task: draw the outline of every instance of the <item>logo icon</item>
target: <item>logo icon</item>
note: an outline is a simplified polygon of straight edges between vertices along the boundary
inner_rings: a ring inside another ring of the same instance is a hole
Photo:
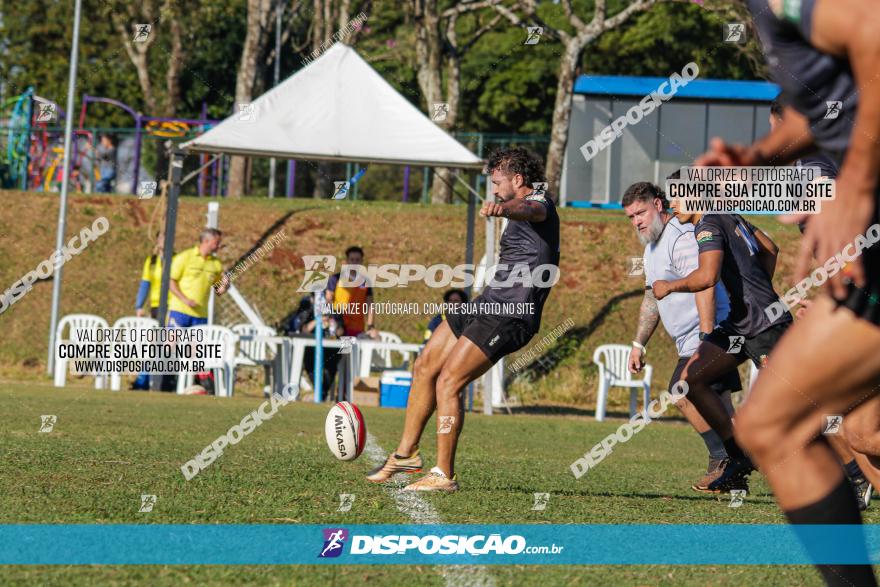
[[[451,416],[439,416],[439,421],[438,434],[446,434],[450,433],[455,422],[455,417]]]
[[[308,255],[303,257],[304,266],[306,270],[304,279],[297,292],[318,292],[326,289],[330,276],[335,269],[336,263],[336,258],[328,255],[316,255],[310,256]]]
[[[153,181],[141,181],[138,192],[138,199],[150,199],[155,195],[157,187],[157,182]]]
[[[823,119],[837,119],[841,113],[842,107],[842,101],[826,101],[826,112]]]
[[[548,182],[533,182],[533,196],[544,196],[548,188]]]
[[[350,355],[351,353],[352,347],[356,340],[356,337],[348,336],[344,336],[340,338],[341,345],[343,345],[339,348],[338,355]]]
[[[731,489],[730,492],[731,499],[728,507],[734,508],[738,508],[742,505],[747,492],[743,489]]]
[[[254,103],[238,103],[238,122],[251,123],[255,122],[257,117],[256,106]]]
[[[543,28],[537,26],[527,27],[528,34],[526,41],[523,43],[526,45],[537,45],[543,32]]]
[[[744,336],[739,335],[737,336],[729,336],[729,346],[726,352],[732,354],[736,354],[741,351],[745,340]]]
[[[332,199],[337,200],[345,199],[347,197],[350,186],[350,181],[334,181],[334,194]]]
[[[644,257],[630,257],[631,267],[629,271],[629,276],[643,276],[645,272],[644,269]]]
[[[151,33],[152,28],[152,24],[134,24],[132,26],[134,33],[133,37],[132,42],[138,43],[142,43],[146,42],[149,38]]]
[[[432,121],[438,122],[446,120],[449,110],[449,103],[433,103],[432,115],[431,116]]]
[[[489,341],[488,346],[494,346],[500,338],[500,335],[496,335]]]
[[[141,494],[141,498],[142,502],[139,509],[139,513],[147,513],[152,512],[153,508],[156,503],[157,499],[156,495]]]
[[[329,528],[322,530],[324,537],[324,541],[322,550],[319,555],[319,558],[334,558],[340,556],[343,550],[344,544],[349,535],[348,530],[340,528]]]
[[[746,42],[746,31],[744,23],[724,23],[724,42],[743,44]]]
[[[39,431],[41,433],[48,433],[52,431],[57,421],[57,415],[40,415],[41,423]]]
[[[843,420],[843,415],[829,415],[825,417],[825,424],[822,431],[823,435],[831,435],[840,433]]]
[[[352,494],[339,494],[340,504],[337,512],[346,512],[350,511],[355,500],[356,495]]]
[[[550,494],[548,493],[534,493],[534,503],[531,509],[533,511],[544,511],[548,505]]]
[[[38,109],[36,119],[37,122],[49,122],[55,120],[56,114],[56,104],[48,102],[38,102]]]

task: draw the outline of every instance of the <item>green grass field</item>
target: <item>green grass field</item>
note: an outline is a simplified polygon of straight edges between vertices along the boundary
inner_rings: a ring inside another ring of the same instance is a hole
[[[366,455],[351,463],[336,462],[326,447],[322,430],[327,406],[301,402],[289,404],[190,482],[185,481],[179,467],[263,401],[255,397],[178,397],[171,394],[97,391],[86,386],[88,379],[64,389],[9,383],[0,385],[0,523],[364,524],[410,522],[386,488],[368,483],[362,477],[371,465]],[[570,463],[620,424],[620,420],[597,423],[588,417],[525,415],[468,415],[457,465],[463,490],[457,494],[427,496],[444,523],[594,523],[717,524],[782,523],[783,519],[759,474],[753,478],[752,493],[741,508],[728,508],[729,498],[699,495],[688,488],[706,462],[701,441],[685,424],[673,421],[651,424],[579,481],[567,469]],[[368,580],[384,585],[446,585],[439,566],[325,566],[321,567],[177,566],[59,567],[16,566],[0,568],[0,584],[200,584],[321,585]],[[486,566],[472,579],[502,585],[736,585],[820,585],[818,574],[808,567],[730,567],[638,566],[564,567]],[[367,408],[363,410],[370,432],[385,451],[393,448],[402,425],[402,410]],[[534,491],[552,494],[546,511],[531,511]],[[337,513],[340,492],[357,495],[351,512]],[[139,513],[141,493],[158,496],[152,513]],[[58,416],[52,432],[39,433],[42,414]],[[429,432],[422,443],[428,462],[434,455],[434,432]],[[869,511],[865,521],[874,521],[876,511]]]

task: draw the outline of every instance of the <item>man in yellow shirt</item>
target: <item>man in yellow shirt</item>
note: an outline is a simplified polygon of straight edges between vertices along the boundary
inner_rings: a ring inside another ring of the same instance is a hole
[[[201,232],[199,244],[181,252],[173,258],[170,276],[170,289],[173,295],[169,298],[169,325],[173,327],[186,327],[207,324],[208,311],[207,307],[211,288],[216,283],[215,293],[222,296],[229,287],[229,280],[223,273],[222,263],[213,255],[221,246],[222,232],[213,228],[206,228]]]

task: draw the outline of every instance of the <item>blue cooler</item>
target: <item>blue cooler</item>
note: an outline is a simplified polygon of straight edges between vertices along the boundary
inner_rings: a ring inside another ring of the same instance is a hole
[[[388,407],[405,408],[407,404],[408,398],[412,383],[412,374],[408,371],[385,371],[382,375],[380,382],[380,407]]]

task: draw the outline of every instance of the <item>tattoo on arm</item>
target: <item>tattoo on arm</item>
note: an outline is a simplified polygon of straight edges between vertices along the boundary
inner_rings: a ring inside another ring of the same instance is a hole
[[[651,290],[646,290],[641,306],[640,311],[637,331],[635,340],[643,345],[647,344],[658,324],[660,319],[659,315],[659,311],[656,298]]]

